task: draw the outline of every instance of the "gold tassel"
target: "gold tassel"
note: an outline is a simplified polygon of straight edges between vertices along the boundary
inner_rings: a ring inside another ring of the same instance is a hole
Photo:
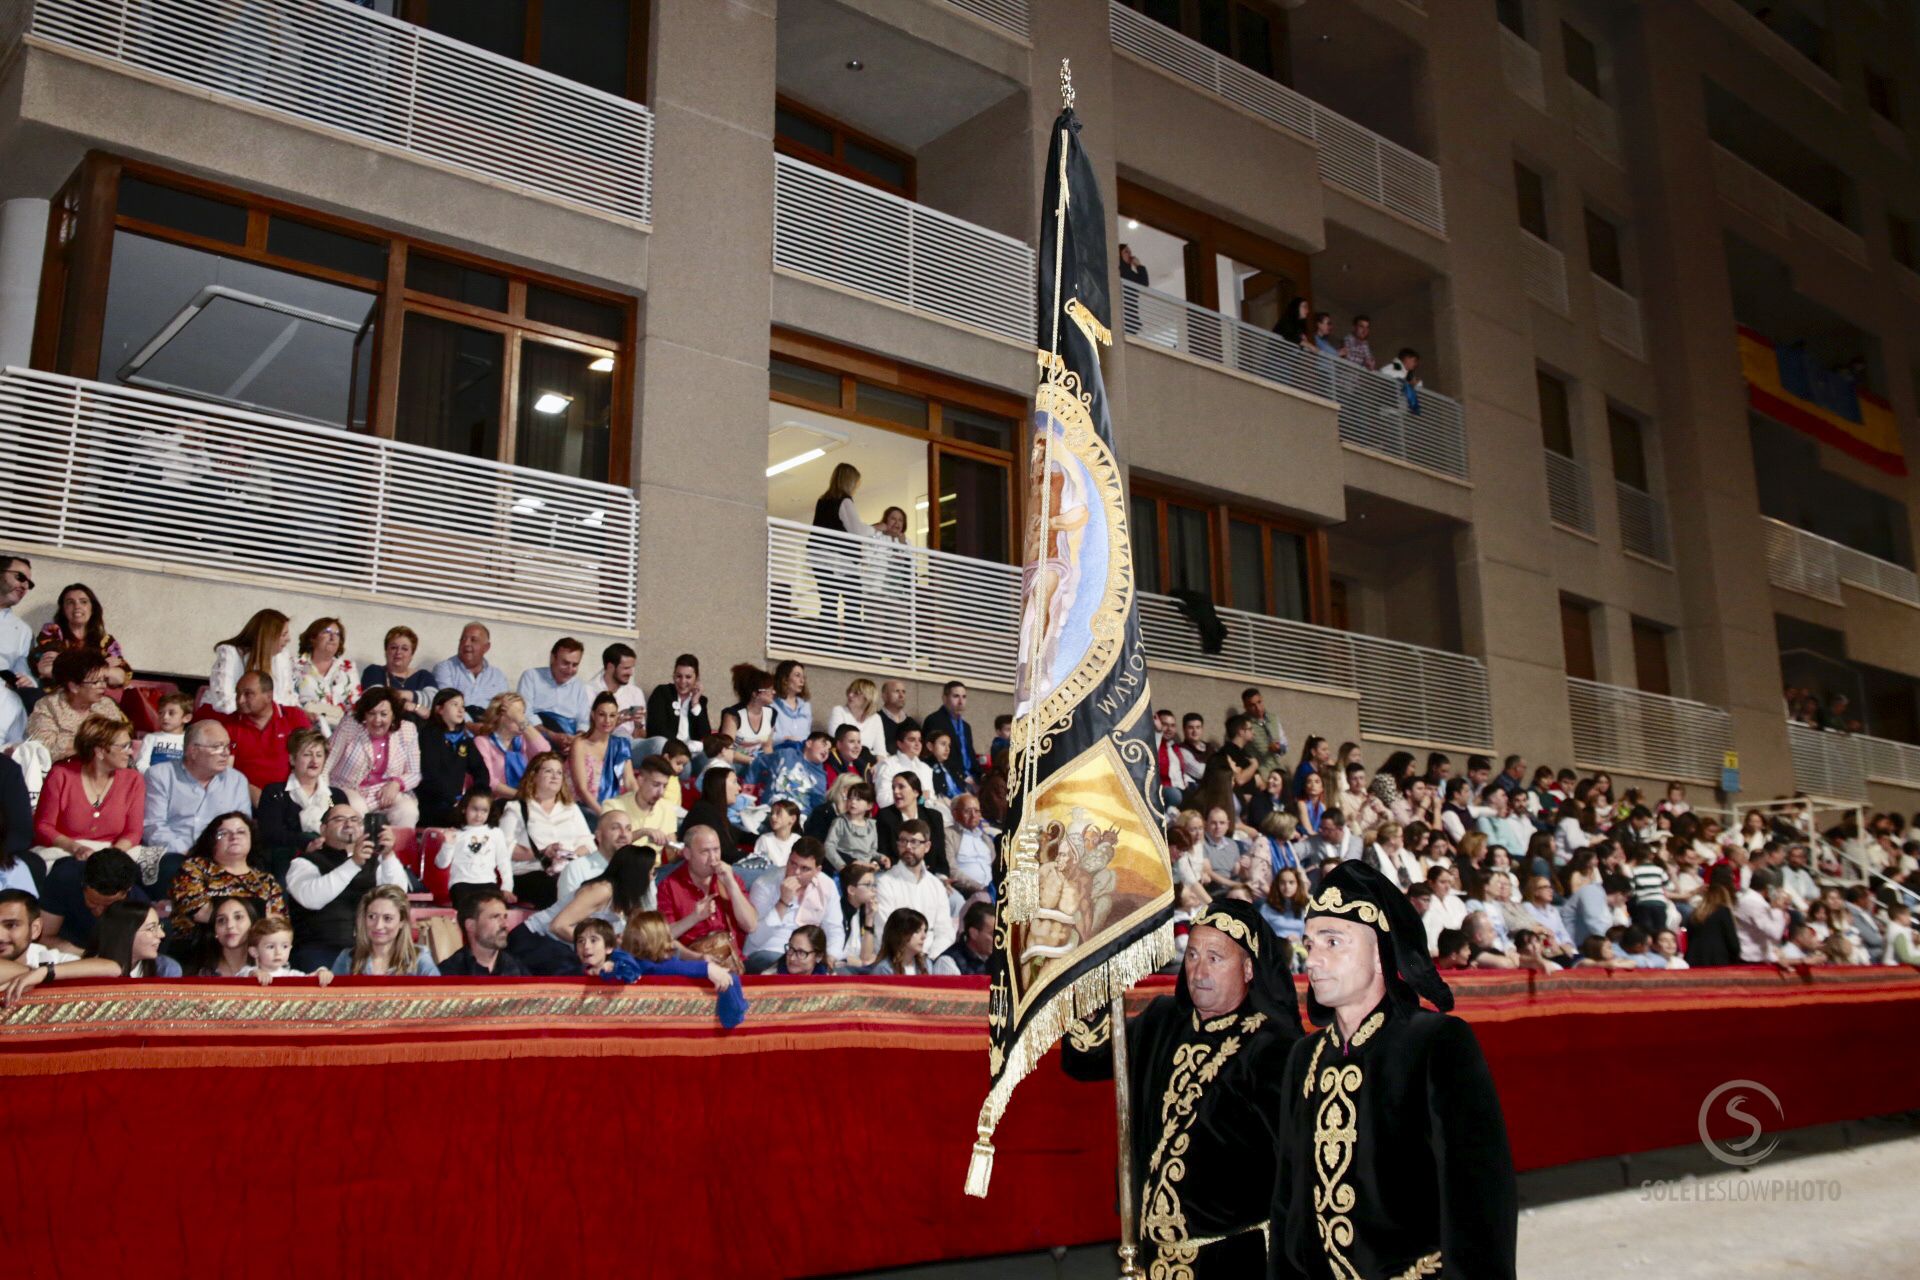
[[[966,1195],[977,1198],[987,1197],[992,1172],[994,1149],[991,1139],[991,1129],[982,1129],[973,1147],[964,1189]]]
[[[1006,877],[1003,911],[1009,921],[1019,923],[1031,920],[1038,908],[1039,852],[1039,834],[1032,824],[1024,822],[1013,838]]]

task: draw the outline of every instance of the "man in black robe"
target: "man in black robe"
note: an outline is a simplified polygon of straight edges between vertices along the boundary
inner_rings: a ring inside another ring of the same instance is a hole
[[[1428,956],[1425,932],[1405,893],[1370,866],[1348,861],[1330,870],[1308,907],[1305,936],[1309,1019],[1320,1029],[1293,1046],[1286,1069],[1282,1126],[1273,1204],[1269,1276],[1276,1280],[1409,1280],[1513,1280],[1516,1268],[1517,1191],[1501,1109],[1490,1073],[1469,1024],[1448,1015],[1453,997]],[[1422,996],[1440,1012],[1421,1008]]]
[[[1134,1200],[1139,1212],[1139,1243],[1150,1280],[1194,1280],[1211,1277],[1259,1277],[1266,1264],[1266,1228],[1282,1104],[1280,1084],[1288,1053],[1303,1033],[1286,948],[1251,904],[1223,898],[1194,919],[1174,996],[1160,997],[1127,1022]],[[1110,1080],[1114,1070],[1108,1018],[1102,1016],[1089,1028],[1076,1023],[1062,1047],[1064,1068],[1077,1080]]]

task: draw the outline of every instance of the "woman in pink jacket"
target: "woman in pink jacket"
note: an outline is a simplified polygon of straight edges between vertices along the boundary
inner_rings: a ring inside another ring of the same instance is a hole
[[[419,811],[413,793],[422,779],[418,736],[414,724],[403,716],[399,697],[391,688],[379,687],[365,691],[335,731],[329,746],[328,770],[332,783],[346,792],[351,803],[362,812],[382,814],[394,828],[413,828]]]

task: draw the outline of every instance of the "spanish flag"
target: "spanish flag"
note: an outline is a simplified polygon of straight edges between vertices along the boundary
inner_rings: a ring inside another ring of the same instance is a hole
[[[1752,408],[1894,476],[1907,475],[1897,421],[1889,403],[1843,376],[1824,370],[1798,345],[1781,348],[1756,331],[1740,325],[1737,341]]]

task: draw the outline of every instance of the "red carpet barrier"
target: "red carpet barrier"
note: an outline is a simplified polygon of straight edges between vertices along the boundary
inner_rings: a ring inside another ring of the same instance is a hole
[[[224,983],[60,984],[0,1017],[0,1070],[7,1114],[0,1192],[8,1255],[20,1275],[568,1276],[572,1273],[704,1277],[806,1276],[1097,1241],[1114,1236],[1111,1094],[1043,1066],[1021,1089],[1001,1130],[991,1199],[960,1194],[985,1072],[984,986],[978,979],[749,980],[750,1019],[732,1034],[716,1028],[710,990],[663,979],[625,988],[564,982],[340,981],[332,985]],[[1905,969],[1468,976],[1455,986],[1495,1071],[1520,1168],[1693,1142],[1703,1097],[1726,1079],[1756,1079],[1779,1095],[1789,1127],[1920,1107],[1920,975]]]

